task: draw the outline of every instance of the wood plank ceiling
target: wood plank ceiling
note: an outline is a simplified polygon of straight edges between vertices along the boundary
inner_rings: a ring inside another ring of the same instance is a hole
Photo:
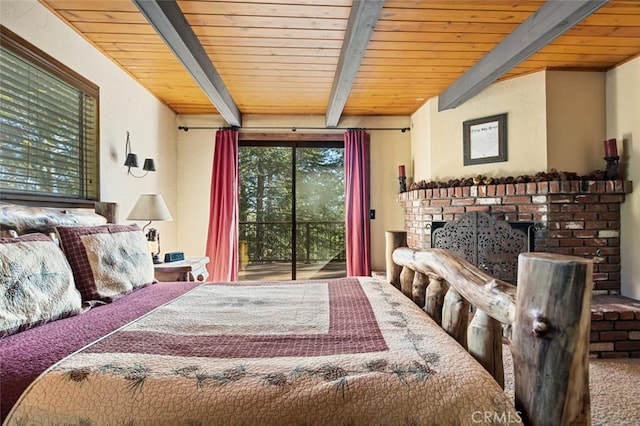
[[[211,1],[177,0],[179,6],[242,114],[275,114],[324,115],[327,110],[351,10],[352,0],[251,0]],[[441,94],[544,4],[544,0],[385,0],[342,112],[343,115],[410,115],[429,99]],[[134,4],[128,0],[95,1],[77,0],[39,0],[178,114],[217,113],[215,107]],[[504,74],[501,80],[544,69],[607,70],[640,54],[640,0],[612,0],[549,44]]]

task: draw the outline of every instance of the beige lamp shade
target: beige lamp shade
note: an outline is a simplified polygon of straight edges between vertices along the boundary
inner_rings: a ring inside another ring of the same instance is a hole
[[[163,198],[160,194],[141,194],[127,217],[127,220],[163,221],[169,221],[173,220],[168,208]]]

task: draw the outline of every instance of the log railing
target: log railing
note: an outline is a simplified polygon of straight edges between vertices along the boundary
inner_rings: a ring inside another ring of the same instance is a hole
[[[591,260],[578,257],[543,253],[524,253],[519,256],[518,287],[496,279],[446,249],[431,249],[419,251],[408,248],[403,233],[389,231],[387,235],[387,279],[420,306],[487,369],[500,384],[504,386],[504,372],[502,358],[502,342],[509,344],[513,358],[515,405],[525,424],[539,425],[590,424],[590,409],[588,379],[588,353],[592,274],[593,266]]]

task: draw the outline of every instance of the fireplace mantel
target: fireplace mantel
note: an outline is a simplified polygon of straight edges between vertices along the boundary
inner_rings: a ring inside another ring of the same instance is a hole
[[[472,186],[414,190],[398,194],[397,200],[404,209],[404,222],[409,247],[419,249],[431,247],[431,221],[447,221],[457,219],[466,212],[479,211],[488,213],[497,219],[512,222],[532,222],[536,225],[534,251],[574,255],[594,259],[594,294],[620,294],[620,205],[625,199],[625,195],[632,192],[632,181],[556,181],[510,184],[480,185]]]

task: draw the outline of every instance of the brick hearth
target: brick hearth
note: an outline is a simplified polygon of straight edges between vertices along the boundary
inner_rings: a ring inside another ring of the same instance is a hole
[[[621,296],[604,296],[594,296],[592,303],[590,343],[590,352],[592,357],[613,358],[640,357],[640,302]]]
[[[462,187],[412,190],[398,195],[398,201],[405,210],[405,227],[409,247],[418,249],[429,248],[431,244],[430,225],[432,221],[447,221],[457,219],[466,212],[475,211],[485,212],[500,220],[511,222],[533,222],[536,228],[534,250],[587,257],[594,260],[594,295],[620,294],[620,205],[625,199],[625,195],[632,192],[632,181],[552,181],[531,183],[483,185]]]

